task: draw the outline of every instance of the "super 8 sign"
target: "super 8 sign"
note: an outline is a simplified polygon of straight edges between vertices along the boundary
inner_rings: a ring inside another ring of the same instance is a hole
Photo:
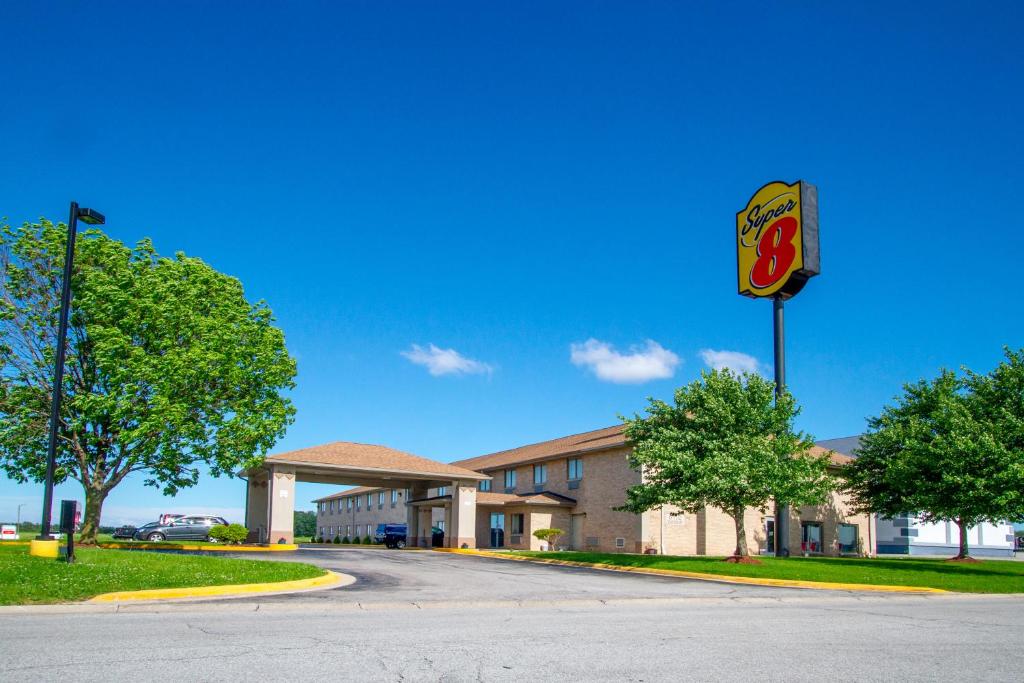
[[[785,299],[792,297],[802,289],[807,280],[820,272],[818,237],[817,192],[816,186],[799,180],[791,185],[776,180],[763,186],[750,199],[745,208],[737,214],[737,244],[738,290],[740,294],[754,298],[780,296]]]

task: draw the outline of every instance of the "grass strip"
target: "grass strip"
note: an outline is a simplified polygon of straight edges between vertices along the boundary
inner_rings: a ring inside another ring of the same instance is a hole
[[[80,601],[105,592],[201,586],[276,582],[319,577],[326,572],[309,564],[146,552],[126,552],[93,548],[76,548],[76,563],[69,565],[63,561],[29,556],[27,546],[0,546],[0,605],[39,604]]]
[[[734,576],[837,583],[936,588],[951,591],[977,593],[1024,593],[1024,562],[990,560],[972,564],[950,563],[942,559],[922,558],[854,558],[798,557],[785,559],[761,557],[761,565],[724,563],[721,558],[641,555],[610,553],[513,551],[508,554],[516,556],[628,567],[641,567]]]

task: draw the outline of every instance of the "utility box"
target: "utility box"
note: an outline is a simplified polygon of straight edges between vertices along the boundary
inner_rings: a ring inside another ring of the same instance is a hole
[[[74,533],[81,519],[81,509],[78,501],[74,500],[62,500],[61,504],[60,525],[60,531],[64,533],[70,534]]]

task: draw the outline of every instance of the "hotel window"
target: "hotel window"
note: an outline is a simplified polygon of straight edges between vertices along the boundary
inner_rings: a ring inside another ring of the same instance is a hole
[[[398,492],[396,489],[392,489],[390,493],[390,501],[392,506],[395,506],[397,503]]]
[[[436,494],[438,497],[443,496],[445,496],[447,492],[447,487],[438,487],[437,490],[437,494]]]
[[[487,479],[479,482],[479,491],[484,492],[491,491],[492,479]]]
[[[373,495],[371,494],[366,494],[366,504],[367,510],[371,510],[373,503]]]
[[[378,493],[378,506],[379,508],[383,507],[385,499],[385,493],[383,490]]]
[[[509,469],[504,471],[504,483],[506,489],[516,489],[516,471],[513,469]]]
[[[821,542],[822,536],[822,528],[820,523],[814,522],[803,522],[801,525],[801,551],[811,553],[820,553],[822,550]]]
[[[567,460],[567,478],[571,481],[577,481],[583,478],[583,464],[581,458],[572,458]]]
[[[352,507],[352,500],[349,496],[345,499],[346,501],[346,509],[351,511]]]
[[[326,532],[325,527],[321,526],[320,529],[320,537],[323,538]]]
[[[533,476],[535,485],[542,485],[546,483],[547,479],[547,466],[544,464],[538,464],[533,466]]]
[[[355,498],[355,508],[358,512],[361,508],[361,498],[357,496]]]
[[[524,514],[511,514],[511,533],[514,535],[520,535],[524,533]]]
[[[858,551],[858,545],[857,541],[858,529],[857,525],[851,524],[838,524],[838,540],[839,552],[844,553],[854,553]]]
[[[351,525],[346,525],[345,532],[346,537],[350,537],[351,535]]]

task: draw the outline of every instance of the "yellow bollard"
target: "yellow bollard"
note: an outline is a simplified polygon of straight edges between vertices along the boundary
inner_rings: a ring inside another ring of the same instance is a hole
[[[56,540],[48,540],[32,539],[30,542],[29,554],[32,556],[55,559],[59,556],[59,542]]]

